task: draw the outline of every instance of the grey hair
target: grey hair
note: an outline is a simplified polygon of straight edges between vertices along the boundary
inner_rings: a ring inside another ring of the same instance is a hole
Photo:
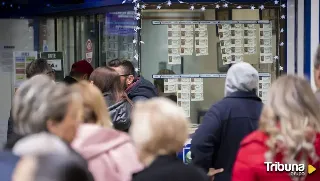
[[[56,84],[46,75],[36,75],[22,84],[17,91],[14,97],[13,106],[13,120],[15,123],[15,131],[22,136],[30,134],[39,133],[43,131],[47,131],[47,121],[50,120],[54,121],[58,123],[62,121],[66,114],[68,110],[69,103],[74,100],[74,94],[70,88],[69,90],[65,84]]]
[[[320,68],[320,45],[319,45],[316,53],[314,59],[314,66],[316,69]]]

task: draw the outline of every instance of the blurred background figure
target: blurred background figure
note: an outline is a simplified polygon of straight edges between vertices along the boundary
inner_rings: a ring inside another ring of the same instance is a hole
[[[315,95],[316,93],[316,97],[320,104],[320,45],[319,45],[316,53],[314,59],[314,78],[315,84],[317,89]]]
[[[268,93],[268,97],[260,118],[259,129],[248,136],[242,141],[238,155],[234,167],[232,181],[290,181],[293,179],[288,172],[266,172],[266,166],[263,162],[277,162],[291,164],[310,164],[319,169],[320,164],[319,160],[320,152],[320,107],[307,80],[296,76],[290,75],[281,77],[273,83]],[[309,181],[318,181],[320,177],[320,172],[315,172],[310,175],[305,173],[306,179],[302,176],[298,177],[294,179]],[[248,157],[255,155],[250,160]]]
[[[177,97],[175,93],[163,93],[165,92],[164,90],[165,88],[164,83],[164,79],[154,79],[154,84],[157,89],[157,90],[159,94],[159,96],[168,98],[169,99],[175,102],[177,102]],[[163,69],[161,70],[156,74],[161,75],[173,75],[176,73],[171,70],[167,69]]]
[[[43,155],[31,157],[25,157],[20,160],[16,168],[12,177],[12,181],[94,181],[91,174],[88,171],[82,164],[78,157],[72,156],[54,155],[50,154],[48,155]]]
[[[79,81],[84,80],[88,80],[90,76],[94,69],[93,68],[90,63],[89,63],[85,60],[81,60],[79,61],[74,63],[71,68],[70,74],[64,78],[64,81],[65,83],[70,85],[78,82]]]
[[[139,100],[144,100],[149,99],[158,95],[157,91],[154,85],[150,82],[142,77],[137,76],[133,65],[130,61],[126,60],[125,60],[116,59],[109,62],[108,61],[108,66],[113,68],[119,74],[121,78],[121,82],[129,98],[134,102],[138,101]]]
[[[134,175],[133,181],[164,181],[162,180],[171,181],[209,181],[209,177],[202,170],[190,165],[186,165],[176,157],[176,153],[182,149],[188,137],[188,129],[189,123],[182,109],[178,107],[175,103],[165,98],[152,98],[154,99],[136,103],[132,116],[133,120],[130,130],[131,135],[136,145],[138,152],[140,161],[147,167],[142,171]]]
[[[34,76],[39,74],[43,74],[47,75],[53,80],[55,80],[55,73],[51,66],[48,64],[47,60],[43,59],[35,59],[37,60],[33,60],[26,68],[26,75],[27,79],[29,79]],[[17,135],[14,133],[13,126],[12,113],[10,110],[10,116],[8,122],[7,137],[7,141],[11,139],[16,139]]]
[[[79,120],[82,120],[83,109],[81,96],[78,93],[74,92],[64,84],[55,84],[47,75],[36,75],[23,83],[19,88],[14,96],[12,114],[14,122],[15,132],[20,136],[10,142],[8,142],[5,148],[13,151],[18,154],[22,154],[35,153],[41,146],[40,144],[38,148],[33,143],[42,139],[43,142],[50,140],[47,144],[51,143],[54,144],[66,145],[69,150],[76,155],[81,156],[74,152],[69,145],[76,135],[77,129],[79,124]],[[40,133],[49,134],[52,136],[44,137],[38,137],[34,135]],[[47,137],[55,137],[55,139],[49,138]],[[85,159],[82,163],[86,164]]]
[[[109,67],[99,67],[93,71],[90,77],[90,81],[99,88],[103,95],[108,106],[108,109],[115,129],[127,132],[131,124],[130,116],[132,107],[132,101],[128,97],[122,85],[120,79],[120,75],[116,71]]]
[[[238,151],[241,140],[248,134],[257,129],[260,115],[263,104],[261,100],[256,94],[259,77],[257,70],[249,64],[244,62],[243,62],[232,65],[228,70],[225,85],[225,98],[214,104],[205,115],[202,123],[196,131],[192,139],[191,145],[192,163],[204,169],[207,173],[210,168],[217,169],[223,168],[225,170],[221,173],[216,175],[214,179],[216,181],[230,181],[234,162]]]
[[[80,93],[83,98],[84,110],[84,123],[80,127],[76,138],[72,144],[73,148],[81,154],[88,162],[90,171],[94,174],[95,181],[131,181],[132,174],[141,170],[143,165],[139,162],[135,148],[130,138],[127,134],[112,129],[112,124],[103,95],[97,87],[84,81],[77,84],[74,84],[72,88],[76,91]]]

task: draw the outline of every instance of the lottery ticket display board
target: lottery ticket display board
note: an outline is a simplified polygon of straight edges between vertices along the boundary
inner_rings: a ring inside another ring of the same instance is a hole
[[[13,59],[14,57],[13,66],[13,71],[14,69],[13,76],[13,84],[15,89],[19,87],[26,79],[26,69],[29,63],[38,58],[37,51],[15,51],[17,52],[13,52]]]
[[[152,75],[153,79],[164,79],[164,93],[176,93],[177,97],[177,105],[183,109],[187,117],[190,117],[190,103],[193,101],[204,101],[203,85],[204,87],[203,80],[205,78],[225,78],[226,74],[178,74],[174,75]],[[259,78],[257,94],[263,101],[267,101],[266,100],[267,93],[271,83],[271,73],[259,73]]]

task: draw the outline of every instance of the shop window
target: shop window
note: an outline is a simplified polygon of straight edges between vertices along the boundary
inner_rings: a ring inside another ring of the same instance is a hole
[[[263,18],[267,23],[259,25],[258,20],[262,20],[260,10],[234,9],[224,10],[207,9],[206,11],[195,10],[193,11],[181,9],[160,10],[148,9],[142,11],[142,24],[141,39],[146,43],[141,48],[141,68],[142,76],[153,82],[156,78],[164,81],[163,95],[168,95],[172,94],[177,95],[179,106],[183,107],[187,115],[191,118],[192,122],[197,123],[201,122],[203,114],[215,102],[223,98],[226,72],[232,63],[243,61],[247,62],[254,66],[259,72],[261,76],[257,94],[264,100],[268,87],[273,79],[279,74],[276,63],[272,57],[279,55],[277,31],[278,27],[279,14],[274,14],[272,19]],[[217,20],[223,20],[243,21],[256,20],[251,23],[236,23],[233,25],[227,22],[218,26],[217,24],[202,24],[199,22],[212,21]],[[155,74],[159,72],[171,72],[170,74],[178,74],[178,76],[173,75],[168,79]],[[241,32],[241,38],[234,38],[237,32]],[[190,85],[182,92],[183,85]],[[226,49],[226,43],[234,45],[230,47]],[[182,94],[188,90],[188,94]],[[180,79],[176,77],[183,77]],[[196,87],[200,88],[195,90]]]

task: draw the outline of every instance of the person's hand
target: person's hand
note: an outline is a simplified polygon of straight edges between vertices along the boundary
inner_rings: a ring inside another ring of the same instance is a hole
[[[222,168],[218,169],[210,168],[207,174],[211,179],[211,181],[215,180],[214,179],[214,175],[215,175],[224,171],[224,169]]]

